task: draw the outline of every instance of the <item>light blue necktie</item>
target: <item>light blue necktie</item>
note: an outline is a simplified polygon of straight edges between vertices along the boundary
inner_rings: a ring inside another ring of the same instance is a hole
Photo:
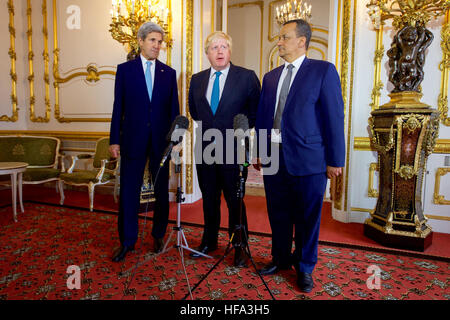
[[[148,61],[146,62],[147,66],[145,73],[145,79],[147,87],[148,94],[151,102],[152,98],[152,83],[151,70],[151,66],[152,62],[150,61]]]
[[[213,115],[215,115],[217,109],[219,104],[219,97],[220,93],[219,80],[221,74],[223,74],[219,71],[218,71],[216,72],[215,73],[216,77],[214,82],[212,91],[211,100],[211,107]]]

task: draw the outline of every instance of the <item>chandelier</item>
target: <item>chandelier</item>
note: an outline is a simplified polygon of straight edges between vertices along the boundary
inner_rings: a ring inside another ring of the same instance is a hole
[[[302,19],[310,22],[312,16],[311,13],[312,6],[305,3],[301,0],[300,1],[294,0],[295,1],[289,0],[284,4],[276,7],[276,21],[280,26],[289,21],[298,19]]]
[[[444,14],[450,7],[450,0],[395,0],[371,0],[369,4],[367,4],[368,13],[375,28],[378,30],[385,20],[393,19],[393,26],[397,29],[401,29],[406,26],[410,26],[414,27],[419,26],[425,26],[432,18],[436,18]]]
[[[169,9],[160,3],[160,0],[112,0],[112,8],[110,11],[112,21],[109,30],[113,38],[120,43],[129,46],[129,54],[136,55],[139,51],[139,43],[137,37],[137,33],[141,25],[146,22],[151,21],[161,26],[165,33],[165,42],[169,48],[172,46],[171,31],[170,33],[169,23],[171,18]]]

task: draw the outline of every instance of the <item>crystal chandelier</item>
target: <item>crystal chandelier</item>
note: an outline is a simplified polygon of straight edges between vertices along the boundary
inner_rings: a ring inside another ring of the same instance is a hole
[[[159,2],[161,0],[112,0],[112,8],[110,11],[112,21],[109,30],[113,38],[120,43],[129,46],[129,53],[133,56],[137,55],[139,51],[139,43],[137,37],[137,33],[141,25],[146,22],[151,21],[161,26],[165,33],[165,41],[169,49],[172,45],[170,22],[171,17],[169,9]]]
[[[311,13],[312,6],[305,3],[301,0],[300,1],[294,0],[295,1],[289,0],[284,4],[276,7],[276,21],[280,26],[289,21],[297,19],[302,19],[310,22],[312,16]]]

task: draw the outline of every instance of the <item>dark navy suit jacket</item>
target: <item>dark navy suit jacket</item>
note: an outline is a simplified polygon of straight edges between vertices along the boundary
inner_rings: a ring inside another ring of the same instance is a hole
[[[230,63],[230,68],[218,107],[214,115],[206,97],[206,93],[210,76],[210,68],[193,75],[190,83],[189,96],[189,111],[193,119],[197,121],[202,120],[202,132],[199,132],[196,137],[196,145],[201,146],[201,151],[212,142],[202,140],[203,133],[207,130],[213,128],[220,130],[223,137],[223,160],[225,163],[227,156],[227,147],[225,139],[227,129],[233,129],[234,117],[238,114],[244,114],[248,119],[250,128],[254,127],[256,118],[256,114],[260,95],[260,83],[254,71]],[[234,164],[236,161],[237,151],[234,145]]]
[[[343,167],[345,158],[344,117],[344,109],[339,76],[333,64],[324,61],[305,58],[292,83],[283,113],[281,122],[282,144],[282,150],[285,160],[287,169],[290,174],[296,176],[302,176],[326,172],[326,166]],[[270,134],[273,127],[278,82],[284,67],[283,65],[266,74],[263,83],[256,124],[257,134],[259,129],[266,129],[268,134],[267,140],[270,147]],[[259,139],[265,138],[259,135]]]
[[[167,144],[166,137],[175,118],[179,113],[179,106],[176,75],[176,71],[170,67],[156,60],[154,85],[152,93],[152,101],[150,102],[146,85],[144,72],[140,56],[135,59],[118,65],[115,84],[114,103],[110,133],[110,144],[119,144],[121,155],[131,158],[146,156],[150,144],[152,154],[156,159],[160,159]]]

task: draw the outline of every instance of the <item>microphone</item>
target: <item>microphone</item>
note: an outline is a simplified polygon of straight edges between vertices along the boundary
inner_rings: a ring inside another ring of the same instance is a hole
[[[237,114],[233,120],[233,130],[234,128],[236,138],[240,140],[241,146],[237,148],[240,152],[244,147],[244,158],[242,163],[244,167],[248,167],[250,163],[249,158],[249,137],[245,134],[249,129],[249,124],[247,116],[243,114]],[[242,153],[238,152],[239,156],[240,154],[239,160],[243,159],[242,158]],[[238,161],[239,163],[242,161]]]
[[[238,114],[234,117],[233,122],[233,128],[235,131],[239,129],[242,129],[244,132],[248,130],[249,128],[249,124],[247,116],[246,116],[243,114]]]
[[[166,137],[166,139],[169,143],[164,152],[162,159],[160,163],[160,167],[162,167],[168,158],[171,153],[173,147],[182,141],[183,136],[185,132],[189,126],[189,122],[188,118],[184,116],[178,115],[173,122],[170,130]]]

